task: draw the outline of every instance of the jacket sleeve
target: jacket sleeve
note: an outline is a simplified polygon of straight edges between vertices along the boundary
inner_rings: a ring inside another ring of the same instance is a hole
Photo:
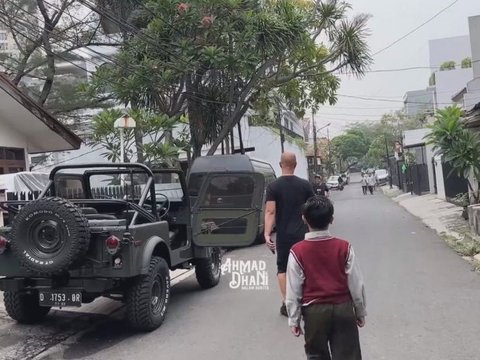
[[[303,295],[304,272],[293,252],[291,250],[288,261],[287,270],[286,298],[285,303],[288,314],[288,322],[289,326],[299,326],[301,318],[301,303]]]
[[[364,284],[363,279],[358,262],[356,259],[353,247],[349,244],[349,251],[347,260],[346,265],[346,273],[348,276],[348,285],[351,296],[354,304],[356,315],[358,318],[367,316],[366,305],[366,296]]]

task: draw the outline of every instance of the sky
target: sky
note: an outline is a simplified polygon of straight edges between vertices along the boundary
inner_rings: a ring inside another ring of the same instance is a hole
[[[315,117],[318,129],[330,123],[329,130],[331,137],[341,134],[348,125],[355,122],[380,119],[382,114],[401,109],[403,105],[401,101],[406,91],[427,88],[431,70],[426,69],[398,72],[369,73],[360,80],[347,74],[341,76],[342,84],[337,94],[354,96],[392,99],[399,102],[369,101],[339,96],[336,106],[322,106]],[[371,70],[429,66],[428,40],[464,35],[468,35],[468,17],[480,14],[480,0],[458,0],[458,2],[433,20],[405,39],[374,57],[374,62],[371,66]],[[369,22],[370,35],[368,42],[373,53],[389,45],[415,28],[455,1],[453,0],[349,0],[353,8],[351,13],[366,13],[372,16]],[[326,129],[320,131],[320,136],[326,136]]]

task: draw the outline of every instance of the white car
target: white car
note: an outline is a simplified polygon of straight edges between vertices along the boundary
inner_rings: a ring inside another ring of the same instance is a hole
[[[339,182],[338,180],[339,176],[330,176],[327,181],[327,183],[326,183],[329,189],[339,189],[340,187]]]
[[[387,170],[385,169],[377,169],[379,170],[375,170],[375,176],[377,183],[378,184],[383,185],[381,184],[385,184],[389,181],[388,180],[389,175]]]

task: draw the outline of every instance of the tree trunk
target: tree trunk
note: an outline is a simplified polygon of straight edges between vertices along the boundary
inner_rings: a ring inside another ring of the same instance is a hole
[[[143,137],[144,135],[142,130],[138,128],[135,128],[134,132],[135,136],[135,143],[137,155],[137,162],[139,163],[143,163],[145,162],[145,158],[143,150]]]

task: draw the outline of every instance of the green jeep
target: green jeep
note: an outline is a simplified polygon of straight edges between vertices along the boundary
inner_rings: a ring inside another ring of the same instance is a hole
[[[201,288],[211,288],[218,284],[221,274],[221,247],[250,245],[255,239],[261,208],[263,180],[249,173],[258,182],[252,191],[250,203],[228,209],[212,206],[209,201],[212,184],[210,176],[206,177],[195,204],[191,204],[182,172],[174,169],[152,170],[143,164],[88,164],[55,167],[50,174],[49,183],[37,199],[32,201],[7,201],[0,205],[9,214],[10,224],[0,229],[0,290],[4,292],[5,307],[11,317],[21,323],[36,323],[43,319],[52,307],[80,306],[102,296],[122,301],[126,304],[126,318],[133,328],[142,331],[150,331],[160,326],[164,320],[170,295],[170,270],[195,268],[196,276]]]

